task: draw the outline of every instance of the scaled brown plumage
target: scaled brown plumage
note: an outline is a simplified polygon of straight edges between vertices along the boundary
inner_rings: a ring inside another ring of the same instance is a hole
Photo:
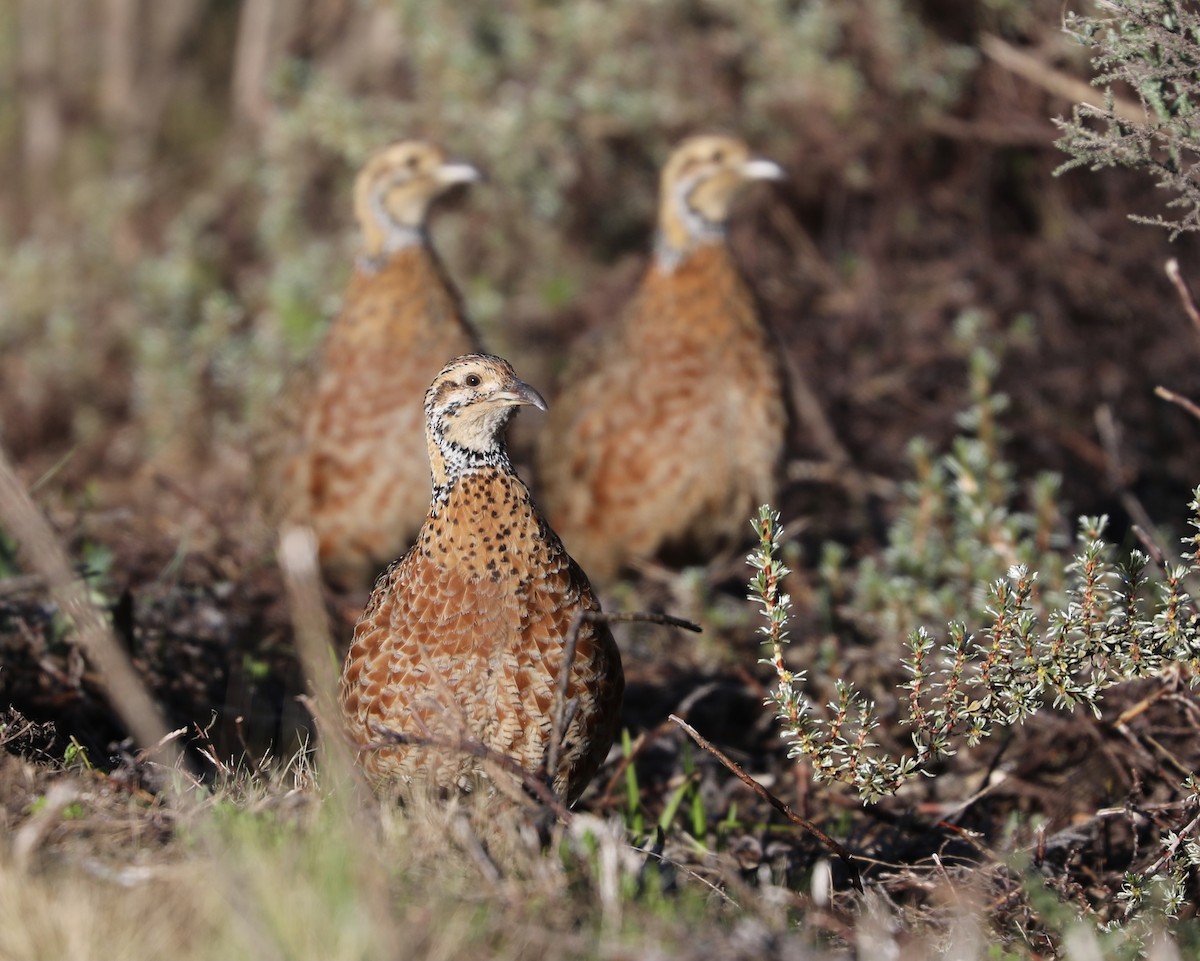
[[[372,157],[358,175],[353,199],[363,242],[341,311],[326,335],[314,390],[304,419],[302,444],[289,465],[283,491],[268,492],[282,501],[284,516],[292,522],[311,524],[316,534],[321,565],[328,578],[346,588],[367,588],[385,565],[411,543],[428,508],[430,488],[427,464],[422,456],[424,431],[420,405],[427,383],[449,358],[478,349],[476,336],[463,315],[459,297],[428,242],[425,225],[430,204],[453,185],[477,180],[478,172],[468,165],[449,163],[439,148],[417,140],[390,145]]]
[[[750,516],[759,503],[774,500],[787,423],[782,372],[747,288],[723,239],[732,201],[749,181],[783,176],[777,164],[752,158],[744,142],[728,137],[703,136],[687,140],[674,151],[662,174],[657,246],[653,263],[622,317],[592,346],[579,351],[568,368],[539,446],[538,467],[548,516],[569,549],[596,579],[608,580],[628,561],[673,551],[700,560],[747,531]]]
[[[456,358],[436,376],[424,399],[427,442],[433,477],[432,503],[414,546],[381,577],[355,631],[342,675],[340,697],[349,733],[360,746],[361,765],[377,784],[423,781],[438,789],[470,788],[487,762],[454,746],[475,742],[511,759],[532,774],[543,768],[552,731],[556,691],[571,620],[576,611],[600,610],[587,578],[544,520],[508,459],[503,433],[518,405],[546,406],[501,358],[476,354]],[[563,735],[559,762],[551,780],[559,796],[575,801],[604,759],[617,730],[624,684],[619,652],[605,623],[582,623],[565,697],[576,706]],[[382,729],[418,739],[418,744],[389,743]]]

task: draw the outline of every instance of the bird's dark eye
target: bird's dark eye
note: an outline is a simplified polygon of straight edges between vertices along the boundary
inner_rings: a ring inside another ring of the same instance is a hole
[[[480,386],[481,382],[479,375],[473,373],[467,375],[464,380],[465,385],[472,388]]]
[[[724,161],[725,157],[724,152],[720,149],[716,149],[712,155],[712,161],[716,163],[720,163]]]

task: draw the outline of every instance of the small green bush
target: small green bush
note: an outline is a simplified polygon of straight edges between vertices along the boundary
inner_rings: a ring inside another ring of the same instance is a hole
[[[1160,187],[1175,195],[1167,206],[1185,210],[1179,218],[1132,216],[1135,221],[1167,227],[1173,238],[1184,232],[1200,229],[1200,185],[1195,176],[1195,166],[1200,156],[1200,127],[1197,123],[1197,111],[1200,107],[1200,78],[1195,67],[1200,57],[1200,12],[1176,0],[1102,0],[1096,5],[1113,16],[1101,17],[1068,13],[1064,28],[1081,43],[1095,51],[1094,63],[1100,72],[1092,82],[1106,91],[1103,106],[1077,104],[1070,119],[1056,121],[1064,134],[1057,145],[1072,157],[1058,169],[1060,173],[1084,165],[1093,170],[1117,166],[1150,172]],[[1117,109],[1112,85],[1127,84],[1137,96],[1145,111],[1143,120]]]

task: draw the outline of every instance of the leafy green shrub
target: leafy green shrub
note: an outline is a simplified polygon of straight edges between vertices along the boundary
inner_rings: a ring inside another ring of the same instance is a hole
[[[1100,72],[1092,83],[1105,88],[1104,106],[1076,104],[1071,119],[1057,121],[1064,134],[1057,145],[1073,158],[1059,168],[1059,173],[1084,165],[1093,170],[1115,166],[1144,170],[1152,175],[1160,186],[1175,195],[1168,205],[1186,210],[1179,218],[1132,216],[1134,220],[1170,228],[1172,238],[1185,231],[1200,230],[1200,186],[1194,176],[1194,167],[1200,156],[1200,128],[1197,124],[1197,111],[1200,106],[1200,81],[1195,68],[1200,55],[1200,12],[1176,0],[1101,0],[1097,6],[1113,15],[1104,17],[1068,13],[1065,28],[1081,43],[1095,51],[1094,63]],[[1143,120],[1117,109],[1112,85],[1125,83],[1135,92],[1146,112]]]
[[[1200,683],[1200,613],[1187,586],[1200,576],[1200,487],[1192,494],[1190,527],[1180,563],[1164,562],[1157,574],[1141,550],[1120,558],[1106,538],[1107,517],[1080,517],[1074,555],[1066,562],[1059,552],[1055,483],[1044,477],[1031,486],[1031,511],[1014,509],[1019,489],[1004,454],[1005,434],[998,418],[1005,401],[991,389],[997,356],[983,344],[971,352],[972,409],[962,420],[965,431],[941,460],[918,446],[917,480],[907,486],[885,551],[847,571],[840,551],[826,555],[826,577],[848,586],[845,618],[883,650],[899,643],[899,626],[915,624],[891,674],[898,679],[897,717],[882,718],[862,687],[834,674],[832,702],[822,707],[808,690],[805,672],[791,669],[785,659],[791,601],[783,587],[790,570],[783,564],[780,515],[765,504],[753,522],[760,546],[748,557],[754,572],[748,597],[761,608],[764,661],[774,668],[777,683],[765,703],[776,712],[791,757],[807,760],[816,779],[849,784],[866,802],[877,802],[919,775],[937,776],[946,759],[1046,710],[1087,708],[1096,718],[1105,717],[1104,692],[1128,680],[1165,674],[1194,688]],[[1197,829],[1200,796],[1193,776],[1172,793],[1180,830],[1161,832],[1159,858],[1144,871],[1127,873],[1118,895],[1124,912],[1080,936],[1104,935],[1112,956],[1136,955],[1182,914],[1200,859]],[[911,751],[884,748],[882,741],[896,744],[896,727],[911,739]],[[1042,911],[1043,919],[1062,933],[1076,922]],[[948,625],[940,637],[926,626],[935,617]],[[1051,572],[1045,585],[1035,565]]]
[[[915,480],[907,485],[884,552],[862,560],[850,574],[838,569],[843,552],[827,552],[823,565],[827,581],[849,584],[846,617],[880,647],[896,643],[908,625],[904,723],[910,730],[915,752],[897,760],[877,753],[871,735],[881,725],[872,704],[849,683],[839,679],[831,716],[823,718],[801,689],[803,678],[785,667],[784,656],[790,601],[780,586],[788,572],[781,559],[779,515],[764,504],[753,524],[760,546],[748,559],[755,571],[749,598],[760,606],[767,623],[760,628],[779,682],[772,699],[795,756],[808,756],[818,777],[849,783],[870,801],[889,793],[962,743],[974,745],[1000,727],[1017,724],[1044,707],[1086,707],[1099,716],[1102,691],[1123,680],[1158,673],[1175,663],[1200,668],[1200,621],[1185,582],[1200,574],[1200,487],[1191,505],[1195,530],[1181,564],[1167,564],[1158,580],[1150,578],[1147,555],[1137,550],[1119,562],[1104,537],[1107,517],[1080,518],[1075,556],[1066,564],[1058,547],[1057,479],[1047,474],[1028,487],[1029,511],[1015,508],[1019,491],[1005,448],[1009,438],[999,418],[1007,402],[992,386],[1004,341],[988,345],[969,316],[960,321],[959,336],[978,341],[968,360],[973,405],[960,420],[963,431],[943,458],[934,459],[922,442],[914,445]],[[949,625],[940,643],[925,625],[934,622]]]
[[[911,678],[906,684],[908,708],[905,724],[911,728],[915,752],[898,760],[875,754],[871,736],[880,723],[871,704],[848,683],[837,681],[838,700],[829,719],[820,718],[799,687],[804,678],[783,666],[782,644],[787,640],[788,597],[778,589],[787,570],[779,560],[779,517],[764,505],[754,525],[761,544],[750,560],[757,572],[751,584],[751,599],[762,605],[767,624],[762,628],[780,683],[772,698],[794,756],[808,756],[818,777],[849,783],[870,801],[890,793],[938,759],[953,754],[958,740],[972,747],[999,727],[1019,723],[1044,707],[1087,707],[1099,718],[1102,691],[1122,681],[1155,673],[1181,662],[1194,674],[1200,663],[1200,628],[1183,581],[1200,573],[1197,551],[1185,554],[1185,564],[1168,566],[1162,582],[1152,587],[1146,572],[1147,556],[1135,550],[1122,564],[1111,561],[1112,548],[1103,539],[1106,517],[1080,519],[1079,550],[1069,570],[1066,606],[1040,617],[1030,602],[1037,575],[1021,564],[990,584],[986,620],[978,631],[969,631],[962,621],[951,622],[940,646],[923,626],[911,632],[904,668]],[[1193,526],[1200,530],[1200,487],[1192,503]]]

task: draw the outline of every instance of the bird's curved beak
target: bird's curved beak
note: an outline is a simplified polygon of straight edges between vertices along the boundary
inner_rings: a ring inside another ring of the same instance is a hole
[[[742,176],[749,180],[781,180],[785,178],[785,171],[776,162],[761,158],[754,158],[742,164],[739,169]]]
[[[548,407],[545,400],[536,389],[522,381],[518,380],[509,387],[494,395],[494,399],[514,405],[526,405],[533,406],[543,411],[547,411]]]
[[[436,171],[436,178],[438,183],[447,186],[458,184],[478,182],[483,178],[479,170],[470,164],[462,163],[446,163],[440,165]]]

